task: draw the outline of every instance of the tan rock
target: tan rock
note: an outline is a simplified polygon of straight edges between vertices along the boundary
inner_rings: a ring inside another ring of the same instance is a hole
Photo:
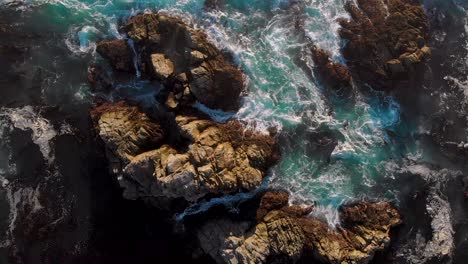
[[[159,125],[135,108],[111,105],[94,116],[101,136],[109,152],[109,156],[116,156],[122,163],[124,180],[120,181],[126,190],[126,196],[134,199],[138,197],[144,198],[149,197],[183,198],[188,201],[195,201],[208,194],[223,194],[236,192],[242,189],[247,190],[252,190],[259,187],[267,169],[278,159],[276,141],[269,136],[256,132],[247,130],[239,123],[218,124],[211,121],[189,116],[176,116],[176,121],[180,133],[188,142],[188,146],[182,151],[168,145],[153,148],[146,144],[150,143]],[[244,134],[243,138],[238,137],[242,130]]]
[[[131,107],[122,102],[115,104],[104,104],[94,110],[93,112],[101,138],[108,144],[108,148],[122,161],[127,162],[135,156],[144,152],[149,147],[156,147],[161,144],[165,134],[159,124],[155,123],[145,114],[139,111],[137,107]]]
[[[291,206],[287,205],[288,195],[283,192],[267,192],[262,198],[257,211],[256,223],[237,222],[226,219],[210,221],[200,228],[198,236],[202,249],[220,263],[265,263],[269,260],[281,258],[281,263],[294,263],[301,258],[304,263],[313,263],[317,261],[324,263],[357,264],[368,263],[377,251],[383,250],[390,242],[389,230],[401,222],[398,211],[389,204],[384,202],[377,203],[361,202],[355,204],[341,207],[340,214],[344,226],[333,229],[326,224],[317,219],[305,216],[309,210],[298,215],[296,210],[290,210]],[[313,256],[313,261],[306,258]]]
[[[174,65],[171,60],[167,58],[164,54],[152,54],[151,56],[151,60],[154,70],[156,77],[162,80],[164,80],[174,74]]]

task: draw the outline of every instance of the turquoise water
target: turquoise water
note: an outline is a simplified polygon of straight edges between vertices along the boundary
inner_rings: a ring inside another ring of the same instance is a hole
[[[243,102],[242,107],[235,117],[245,121],[251,126],[261,130],[274,126],[278,127],[282,136],[282,161],[271,170],[270,186],[288,189],[292,194],[293,200],[314,201],[327,212],[349,199],[363,196],[393,199],[395,190],[377,193],[373,190],[383,178],[392,178],[391,172],[385,169],[388,163],[397,162],[405,157],[419,155],[416,141],[411,136],[417,129],[400,116],[403,111],[393,97],[366,88],[358,89],[353,98],[342,98],[332,95],[296,63],[294,58],[301,58],[310,70],[314,64],[304,53],[306,43],[297,37],[294,27],[294,14],[287,10],[288,1],[267,1],[263,0],[247,1],[226,1],[226,7],[219,11],[207,11],[203,9],[203,1],[99,1],[53,0],[47,1],[29,1],[31,5],[41,4],[40,9],[24,19],[31,30],[41,31],[45,26],[49,32],[57,33],[56,46],[63,51],[62,57],[55,57],[51,60],[47,50],[41,50],[41,55],[37,54],[37,65],[57,75],[56,80],[44,91],[46,102],[58,104],[64,99],[56,94],[62,94],[75,104],[86,104],[92,96],[90,89],[83,78],[87,65],[98,58],[95,52],[95,44],[99,39],[121,37],[117,30],[119,21],[144,10],[163,10],[179,16],[199,28],[204,29],[218,47],[232,51],[235,59],[247,76],[248,93]],[[305,8],[300,15],[304,21],[305,34],[316,44],[330,51],[334,59],[344,62],[339,51],[342,44],[337,35],[337,17],[347,17],[341,0],[304,0]],[[318,156],[310,141],[310,135],[317,131],[327,131],[337,139],[337,144],[329,159]],[[120,92],[136,91],[139,97],[147,99],[154,95],[146,84],[136,79],[119,87]],[[78,75],[61,70],[63,65],[80,70]]]

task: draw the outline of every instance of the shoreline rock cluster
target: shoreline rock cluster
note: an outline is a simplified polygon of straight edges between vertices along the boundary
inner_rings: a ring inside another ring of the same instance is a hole
[[[113,174],[117,177],[127,199],[141,199],[161,208],[167,208],[169,203],[182,201],[185,205],[204,199],[258,189],[268,171],[280,158],[278,143],[274,133],[264,134],[246,127],[242,122],[234,120],[224,124],[216,123],[192,107],[197,100],[209,107],[230,111],[238,110],[241,93],[244,89],[242,72],[224,57],[221,51],[211,44],[204,33],[192,28],[181,20],[161,13],[136,15],[130,19],[122,28],[129,40],[105,40],[97,44],[97,52],[110,63],[115,72],[141,73],[141,77],[161,83],[165,88],[162,105],[157,107],[158,113],[143,110],[126,102],[101,103],[91,110],[92,119],[106,150],[106,155]],[[230,219],[225,212],[218,212],[215,217],[190,230],[195,233],[202,251],[220,263],[293,263],[303,258],[328,263],[368,263],[376,251],[383,250],[390,240],[389,230],[402,222],[396,209],[387,202],[361,202],[341,208],[342,226],[335,229],[309,215],[314,209],[312,205],[288,205],[289,195],[283,192],[268,192],[263,194],[253,216],[245,217],[242,221]],[[327,52],[316,48],[314,58],[324,66],[323,75],[333,75],[326,81],[337,88],[351,86],[351,74],[345,67],[331,61]],[[98,88],[110,89],[113,83],[99,65],[93,65],[89,71],[88,80]]]
[[[373,203],[364,201],[342,206],[340,210],[340,217],[342,225],[332,229],[325,223],[315,218],[306,216],[314,210],[313,206],[295,205],[288,205],[288,194],[280,191],[269,191],[262,195],[260,203],[256,212],[256,220],[251,222],[247,221],[237,221],[226,218],[222,218],[209,222],[202,226],[198,232],[198,236],[202,249],[220,263],[294,263],[300,260],[305,261],[320,261],[320,263],[368,263],[377,251],[384,249],[390,241],[390,230],[401,223],[401,219],[397,210],[388,203],[384,202]]]
[[[378,90],[392,90],[420,77],[419,72],[423,71],[424,62],[431,58],[431,49],[428,45],[429,39],[429,26],[428,19],[421,4],[416,1],[406,0],[393,0],[389,1],[373,0],[357,0],[356,2],[346,1],[345,8],[351,19],[339,19],[340,26],[339,35],[346,43],[342,49],[342,53],[346,63],[347,67],[340,63],[332,61],[326,51],[315,46],[311,47],[312,57],[316,65],[318,75],[322,77],[326,86],[335,89],[349,86],[351,79],[369,85]]]
[[[239,108],[240,98],[244,83],[242,72],[235,66],[224,58],[222,52],[209,42],[206,35],[202,32],[192,28],[181,20],[161,13],[136,15],[130,19],[122,29],[128,36],[137,54],[133,54],[132,49],[126,40],[121,39],[101,41],[97,46],[97,52],[109,61],[114,70],[133,73],[138,69],[141,73],[143,78],[161,81],[168,89],[166,100],[166,106],[175,109],[182,105],[187,107],[197,101],[211,108],[227,111],[235,111]]]
[[[176,129],[163,126],[156,120],[150,118],[136,107],[121,102],[116,104],[103,104],[92,113],[100,136],[106,147],[108,159],[113,167],[113,171],[121,177],[119,182],[124,189],[125,197],[131,199],[154,197],[156,199],[163,197],[173,199],[182,198],[188,202],[194,202],[208,195],[219,195],[232,193],[240,191],[251,191],[258,188],[266,174],[267,169],[279,159],[279,153],[275,139],[270,136],[248,129],[238,121],[232,121],[225,124],[219,124],[201,117],[186,115],[179,115],[175,117]],[[164,141],[165,134],[176,133],[180,135],[180,144],[174,146]]]
[[[154,204],[159,204],[157,200],[182,200],[191,204],[202,198],[244,191],[251,191],[259,187],[268,170],[279,158],[279,154],[276,139],[268,135],[248,129],[241,122],[233,121],[223,124],[218,124],[191,107],[197,101],[209,107],[234,112],[239,106],[240,96],[244,85],[242,72],[224,57],[221,51],[211,44],[204,33],[191,27],[179,19],[160,13],[135,15],[121,28],[127,35],[129,39],[105,40],[97,44],[97,52],[110,63],[114,71],[134,73],[139,70],[142,78],[156,81],[164,85],[163,100],[159,113],[146,113],[137,107],[131,106],[124,102],[114,103],[105,103],[92,110],[92,116],[97,130],[106,147],[106,152],[114,173],[118,176],[126,198],[150,200]],[[108,87],[108,79],[97,66],[90,67],[89,78],[97,86]]]

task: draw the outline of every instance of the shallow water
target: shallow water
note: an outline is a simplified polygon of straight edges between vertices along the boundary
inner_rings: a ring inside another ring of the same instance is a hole
[[[405,170],[409,160],[413,163],[429,163],[455,170],[460,170],[458,164],[442,161],[429,143],[420,139],[427,133],[423,118],[407,113],[413,110],[411,106],[402,104],[394,94],[385,94],[366,87],[357,87],[349,98],[330,93],[317,81],[312,72],[313,63],[307,55],[307,46],[311,41],[331,52],[333,59],[345,63],[340,53],[341,42],[337,34],[337,18],[348,16],[344,10],[342,0],[314,0],[300,1],[301,9],[291,9],[292,0],[257,0],[251,1],[227,0],[220,10],[204,10],[202,0],[164,1],[92,1],[64,0],[32,1],[20,6],[16,12],[5,14],[5,18],[16,22],[15,27],[36,37],[37,41],[28,37],[24,44],[31,47],[25,60],[14,68],[22,73],[22,80],[4,89],[5,97],[1,99],[0,128],[3,141],[0,145],[0,174],[6,199],[10,201],[10,211],[0,212],[0,216],[10,215],[10,223],[15,221],[16,200],[10,196],[20,183],[9,184],[19,174],[13,153],[18,152],[9,142],[13,134],[22,131],[30,134],[31,142],[37,149],[52,171],[61,171],[55,164],[55,138],[73,133],[73,126],[67,119],[73,120],[87,109],[94,95],[86,81],[87,66],[102,59],[95,52],[96,41],[107,38],[124,38],[118,31],[119,22],[137,13],[152,10],[169,12],[204,30],[218,47],[231,53],[235,61],[246,74],[248,92],[238,113],[226,113],[197,104],[196,107],[222,122],[236,117],[261,130],[274,126],[279,129],[282,157],[280,163],[272,169],[266,185],[288,190],[292,195],[292,200],[317,202],[317,214],[333,225],[339,224],[336,209],[343,203],[357,198],[388,199],[399,204],[404,202],[403,196],[406,182],[397,175],[417,172]],[[140,80],[137,75],[119,85],[111,95],[103,95],[109,100],[128,98],[150,105],[155,104],[154,96],[162,87]],[[38,105],[58,107],[64,116],[49,121]],[[468,96],[466,78],[448,75],[443,77],[454,80],[455,86]],[[207,204],[200,204],[184,212],[189,214],[203,211]],[[450,215],[450,205],[446,199],[438,203]],[[444,1],[425,1],[426,7],[443,5]],[[298,20],[303,22],[303,32],[298,33],[294,23]],[[238,197],[228,197],[210,203],[237,201]],[[462,14],[466,14],[464,1],[453,1],[458,4]],[[457,67],[468,67],[466,56]],[[19,192],[29,195],[29,185]],[[463,48],[468,48],[466,41]]]

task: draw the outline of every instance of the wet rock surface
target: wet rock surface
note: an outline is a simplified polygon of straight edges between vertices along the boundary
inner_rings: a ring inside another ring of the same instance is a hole
[[[341,90],[345,93],[349,93],[352,88],[352,78],[351,74],[346,66],[337,62],[332,61],[329,54],[324,50],[320,48],[315,45],[311,46],[312,58],[316,66],[318,75],[322,80],[326,86],[331,88],[335,91],[339,91]]]
[[[367,83],[376,89],[390,89],[402,81],[407,81],[413,78],[418,66],[430,57],[432,51],[428,46],[428,37],[429,27],[427,17],[421,4],[417,1],[405,0],[393,0],[389,1],[373,0],[359,0],[355,2],[349,0],[345,6],[351,17],[351,20],[341,19],[340,23],[342,27],[339,33],[342,39],[347,41],[342,52],[351,70],[361,82]]]
[[[115,70],[127,72],[131,72],[131,73],[135,72],[135,68],[133,64],[133,55],[131,50],[128,44],[125,40],[119,39],[117,40],[108,40],[100,42],[96,47],[96,51],[107,60],[108,60],[110,64]]]
[[[340,212],[343,224],[333,229],[320,220],[307,215],[313,211],[313,206],[295,205],[288,205],[288,193],[272,191],[265,193],[262,197],[256,213],[256,221],[237,221],[227,218],[218,219],[207,223],[199,229],[198,236],[203,250],[214,258],[220,263],[273,263],[294,263],[298,261],[309,262],[319,261],[325,263],[368,263],[376,252],[384,249],[390,241],[390,230],[401,223],[401,219],[397,210],[387,202],[369,202],[363,201],[341,207]]]
[[[101,138],[104,142],[108,151],[108,157],[113,166],[114,173],[122,176],[120,182],[125,190],[125,197],[133,199],[151,197],[157,198],[161,197],[173,199],[180,198],[193,202],[209,194],[213,195],[226,194],[243,190],[253,190],[259,187],[266,174],[267,169],[277,161],[279,157],[275,138],[245,128],[241,123],[234,121],[224,124],[218,124],[212,121],[198,117],[180,115],[175,117],[176,131],[170,131],[135,108],[121,104],[105,104],[95,109],[93,113],[94,119]],[[179,133],[184,144],[177,146],[172,146],[163,141],[164,134]]]
[[[144,78],[157,79],[165,85],[171,95],[167,100],[170,107],[175,108],[181,103],[186,106],[198,101],[211,108],[233,111],[239,108],[240,95],[243,90],[244,82],[242,72],[234,65],[225,58],[220,50],[211,44],[204,33],[191,27],[180,19],[160,13],[135,15],[124,25],[122,29],[134,43],[138,58],[137,67],[142,73]],[[134,71],[131,50],[127,43],[123,40],[100,41],[97,49],[98,53],[108,60],[115,70],[124,71]]]

